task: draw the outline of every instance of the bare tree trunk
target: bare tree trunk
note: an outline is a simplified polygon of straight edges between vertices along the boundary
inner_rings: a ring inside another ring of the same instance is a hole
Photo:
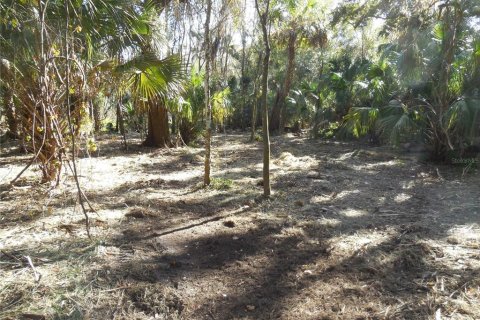
[[[101,129],[100,110],[100,106],[99,104],[94,102],[95,101],[91,101],[92,105],[93,120],[94,126],[94,133],[99,133]]]
[[[252,106],[251,128],[250,142],[253,142],[255,139],[255,135],[257,118],[257,114],[258,90],[257,85],[258,84],[254,83],[254,94]]]
[[[210,88],[209,90],[210,82],[210,61],[211,57],[210,32],[210,21],[212,6],[212,0],[207,0],[207,7],[205,27],[205,73],[204,82],[205,100],[205,104],[207,115],[206,124],[205,147],[204,179],[204,185],[206,186],[210,185],[211,157],[211,146],[212,126],[211,122],[212,116],[212,112],[210,100]]]
[[[115,132],[118,133],[119,131],[120,115],[120,109],[118,104],[117,102],[116,111],[116,117]]]
[[[318,85],[315,92],[318,98],[316,101],[315,106],[316,107],[315,114],[314,124],[312,129],[312,133],[314,138],[318,138],[319,132],[320,127],[323,125],[324,121],[324,117],[321,108],[322,110],[323,101],[320,94],[323,88],[322,81],[323,74],[324,70],[324,52],[322,47],[321,52],[321,64],[320,68],[319,73],[317,76],[318,80]]]
[[[255,0],[256,9],[259,16],[262,29],[265,51],[263,63],[262,80],[262,92],[261,101],[263,108],[263,180],[264,196],[269,197],[271,193],[270,178],[270,146],[268,122],[267,89],[268,91],[268,74],[270,54],[269,34],[267,29],[270,0],[265,0],[265,11],[261,14],[258,3],[258,0]]]
[[[121,103],[120,100],[117,104],[117,125],[119,129],[122,136],[123,142],[126,149],[127,147],[126,134],[124,125],[124,121]]]
[[[242,50],[241,71],[241,87],[242,103],[240,109],[240,119],[241,129],[244,130],[245,128],[244,113],[246,102],[246,86],[245,71],[246,49],[246,34],[245,27],[243,24],[242,28]],[[245,22],[242,23],[244,24]]]

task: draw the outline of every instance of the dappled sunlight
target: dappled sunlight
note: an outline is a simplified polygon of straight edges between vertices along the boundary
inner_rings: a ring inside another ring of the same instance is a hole
[[[403,193],[399,193],[401,194],[397,194],[394,198],[394,201],[398,203],[402,203],[406,201],[407,201],[412,198],[412,196],[408,194]]]
[[[318,164],[317,160],[310,156],[304,156],[298,157],[289,152],[282,152],[277,158],[273,160],[273,164],[277,165],[283,168],[294,169],[307,169]]]
[[[355,170],[367,170],[378,169],[384,167],[388,167],[399,166],[400,164],[398,160],[391,160],[389,161],[385,161],[373,163],[369,163],[360,165],[352,165],[352,168]]]
[[[320,225],[325,226],[331,228],[339,226],[342,222],[342,220],[333,218],[328,218],[322,217],[316,220],[316,222]]]
[[[479,89],[479,0],[449,1],[422,0],[260,1],[127,1],[105,0],[52,1],[0,0],[0,319],[265,320],[423,320],[480,320],[480,103]]]
[[[361,193],[362,192],[358,189],[353,189],[355,190],[345,190],[341,191],[338,193],[325,194],[317,195],[313,196],[310,200],[310,203],[316,204],[317,203],[325,203],[329,202],[333,200],[340,200],[352,195],[356,195]]]
[[[107,221],[111,221],[115,222],[121,220],[125,215],[125,210],[97,210],[96,215],[99,219]],[[128,209],[127,205],[126,207],[125,205],[125,209]]]
[[[344,216],[347,217],[359,217],[367,215],[368,213],[367,211],[358,209],[351,208],[347,208],[339,211],[339,214]]]
[[[381,197],[378,197],[377,202],[376,200],[377,205],[382,205],[386,204],[387,200],[387,198],[383,196],[379,196]]]
[[[126,174],[126,168],[132,168],[129,170],[136,170],[133,168],[140,168],[140,164],[149,162],[147,157],[137,161],[132,158],[126,157],[112,157],[110,158],[104,158],[100,159],[88,158],[80,159],[78,165],[79,179],[85,189],[99,190],[112,188],[112,181],[119,183],[133,182],[132,178],[138,181],[143,177],[138,176],[131,177],[133,176]]]
[[[86,285],[91,282],[91,291],[84,297],[90,301],[94,295],[102,295],[104,302],[95,308],[115,308],[119,299],[154,314],[158,297],[164,294],[174,300],[186,318],[204,318],[211,314],[232,318],[268,319],[272,315],[278,318],[311,318],[323,315],[363,316],[384,315],[386,310],[396,319],[406,312],[392,297],[398,297],[414,308],[414,301],[429,302],[423,287],[423,274],[442,274],[447,291],[471,269],[475,269],[480,230],[478,224],[472,223],[474,203],[461,203],[461,185],[449,184],[450,191],[438,186],[435,191],[448,191],[436,201],[435,194],[416,171],[398,165],[370,170],[351,170],[352,165],[363,165],[367,154],[375,164],[385,158],[380,154],[360,153],[345,160],[348,164],[329,162],[330,156],[345,155],[346,146],[334,144],[307,144],[307,140],[299,138],[274,160],[272,174],[273,196],[269,199],[260,198],[262,169],[258,154],[250,151],[257,147],[234,142],[228,137],[225,151],[222,145],[216,147],[212,176],[214,182],[210,187],[202,188],[203,166],[200,149],[163,151],[125,156],[81,159],[81,181],[97,211],[90,214],[95,242],[80,244],[67,253],[65,248],[86,237],[83,217],[77,203],[74,215],[75,191],[73,181],[67,176],[68,185],[51,194],[50,213],[43,215],[40,206],[34,207],[36,213],[19,227],[11,216],[10,226],[0,229],[0,249],[15,256],[29,254],[45,278],[71,287],[79,276],[67,276],[74,260]],[[32,279],[28,267],[24,264],[24,280]],[[31,190],[15,189],[16,194],[32,194]],[[19,205],[14,212],[31,210],[25,205]],[[48,289],[59,290],[57,285],[48,283]],[[279,143],[290,143],[282,137],[276,137]],[[60,282],[57,270],[66,276]],[[448,271],[457,273],[447,278]],[[14,279],[12,271],[7,279]]]
[[[356,194],[360,194],[362,192],[358,189],[353,189],[355,190],[345,190],[341,191],[337,194],[336,194],[335,198],[338,199],[342,199],[348,196]]]
[[[463,225],[457,225],[447,231],[448,236],[447,241],[452,244],[459,244],[465,248],[476,249],[480,249],[480,222],[478,223],[474,223]]]
[[[360,250],[363,252],[382,243],[387,242],[391,238],[391,234],[385,234],[384,232],[373,230],[368,231],[366,230],[362,230],[350,235],[341,235],[330,238],[329,242],[334,249],[334,253],[339,254],[347,254],[349,255]]]
[[[325,203],[331,201],[332,197],[333,196],[327,195],[317,195],[319,196],[314,196],[310,199],[310,203],[316,204],[317,203]]]
[[[24,169],[25,165],[23,164],[6,164],[4,165],[0,163],[0,184],[7,184],[12,180]],[[38,169],[36,166],[32,166],[21,176],[25,180],[29,179],[34,179],[39,177]]]
[[[201,178],[203,174],[203,171],[199,169],[195,170],[185,171],[180,171],[161,175],[161,178],[167,181],[187,181],[193,178],[197,177],[199,181],[200,182],[202,178]]]
[[[55,209],[55,215],[51,209],[49,213],[42,214],[41,217],[29,223],[25,223],[13,229],[0,229],[0,249],[21,248],[27,248],[34,250],[39,243],[52,243],[60,241],[65,238],[70,238],[72,239],[86,236],[84,217],[79,206],[74,207],[66,207],[59,209]],[[92,234],[97,235],[103,232],[106,227],[112,227],[124,218],[129,206],[125,205],[123,209],[119,210],[97,210],[94,217],[90,221]],[[30,232],[33,228],[36,232]]]
[[[66,238],[71,239],[78,237],[85,237],[86,233],[84,228],[84,224],[78,222],[82,220],[82,216],[79,214],[73,216],[68,209],[69,214],[62,217],[57,216],[51,217],[46,217],[38,220],[30,225],[25,225],[16,229],[5,231],[7,230],[0,230],[0,250],[9,250],[13,248],[22,248],[25,250],[30,250],[35,251],[41,243],[62,243]],[[36,229],[34,233],[30,232],[31,229]],[[95,235],[95,230],[92,231]]]
[[[338,161],[344,161],[351,158],[357,154],[359,152],[355,151],[350,152],[346,153],[345,153],[334,159],[331,160]]]
[[[417,184],[415,180],[410,180],[408,181],[402,181],[400,184],[402,189],[406,190],[410,190],[416,187]]]

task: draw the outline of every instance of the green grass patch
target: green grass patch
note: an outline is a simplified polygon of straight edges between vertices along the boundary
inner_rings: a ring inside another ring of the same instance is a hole
[[[232,188],[234,183],[233,184],[233,180],[225,178],[213,178],[211,179],[210,188],[217,190],[228,190]]]

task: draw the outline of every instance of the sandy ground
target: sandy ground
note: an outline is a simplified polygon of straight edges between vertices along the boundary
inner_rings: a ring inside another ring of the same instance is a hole
[[[129,151],[121,150],[120,138],[113,136],[101,137],[97,153],[79,160],[80,182],[97,212],[90,212],[93,240],[86,238],[85,221],[76,199],[74,181],[70,175],[65,174],[61,187],[54,189],[37,183],[38,173],[32,167],[13,189],[6,185],[21,169],[27,158],[6,145],[1,147],[0,170],[0,319],[480,319],[480,174],[473,168],[464,175],[461,167],[443,167],[420,163],[413,154],[401,154],[384,147],[371,147],[357,144],[311,140],[290,135],[272,138],[272,199],[261,198],[261,143],[247,143],[247,135],[229,134],[215,137],[212,187],[202,189],[203,149],[190,147],[162,150],[141,148],[138,140],[131,139]]]

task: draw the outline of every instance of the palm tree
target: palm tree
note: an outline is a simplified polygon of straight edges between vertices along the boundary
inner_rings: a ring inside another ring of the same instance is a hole
[[[13,85],[14,102],[18,104],[18,115],[22,141],[34,155],[32,162],[38,161],[44,181],[58,180],[63,160],[67,155],[65,151],[75,137],[69,138],[69,134],[78,135],[80,131],[81,119],[86,115],[85,110],[89,98],[96,94],[97,83],[92,81],[95,68],[104,59],[118,57],[130,50],[134,50],[142,44],[151,24],[142,14],[142,6],[151,2],[119,0],[87,1],[15,1],[5,0],[0,5],[0,14],[4,17],[0,26],[2,62],[6,59],[11,65],[15,75]],[[7,83],[2,72],[3,83]]]
[[[307,44],[312,47],[322,47],[326,45],[327,40],[326,31],[317,23],[317,18],[311,15],[317,9],[314,1],[285,1],[283,8],[276,14],[282,16],[280,26],[273,37],[279,45],[284,46],[286,50],[287,62],[283,83],[278,89],[272,109],[270,119],[270,126],[269,128],[271,132],[282,132],[286,120],[285,113],[286,99],[290,91],[295,71],[295,63],[296,51],[298,46]]]
[[[449,161],[454,157],[462,156],[465,150],[474,144],[480,132],[480,97],[474,88],[479,82],[479,43],[472,25],[472,17],[479,17],[476,2],[471,0],[459,1],[445,1],[436,6],[432,6],[423,1],[402,1],[400,6],[397,1],[372,1],[362,6],[351,4],[341,7],[337,12],[336,17],[356,17],[358,24],[372,16],[382,16],[386,18],[383,35],[396,34],[391,43],[380,46],[385,58],[390,60],[395,67],[398,80],[398,91],[392,103],[382,106],[372,113],[376,119],[365,121],[368,108],[360,109],[351,109],[346,122],[375,126],[377,131],[396,144],[403,139],[410,139],[414,136],[422,138],[429,152],[432,160]]]
[[[164,59],[158,59],[154,53],[142,53],[128,61],[115,67],[115,74],[121,78],[120,94],[129,91],[131,94],[137,109],[148,113],[148,133],[143,145],[154,147],[163,147],[171,145],[168,121],[168,111],[167,109],[168,101],[174,99],[183,89],[184,80],[185,76],[184,69],[179,56],[175,55],[170,56]]]

